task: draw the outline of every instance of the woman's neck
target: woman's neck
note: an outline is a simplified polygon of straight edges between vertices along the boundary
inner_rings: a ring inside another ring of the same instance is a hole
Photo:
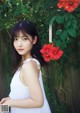
[[[30,55],[26,56],[22,56],[22,62],[29,58],[32,58],[32,56]]]

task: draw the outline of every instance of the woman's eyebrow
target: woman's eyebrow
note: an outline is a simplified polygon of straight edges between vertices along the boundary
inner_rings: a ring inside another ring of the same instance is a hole
[[[23,38],[24,37],[28,38],[28,36],[20,36]]]
[[[14,36],[14,38],[21,38],[25,37],[28,38],[28,36],[27,36],[21,35],[23,36]]]
[[[14,36],[14,40],[16,38],[20,38],[21,36],[21,38],[25,37],[29,39],[28,40],[32,43],[32,39],[31,41],[27,35],[17,36],[18,35]]]

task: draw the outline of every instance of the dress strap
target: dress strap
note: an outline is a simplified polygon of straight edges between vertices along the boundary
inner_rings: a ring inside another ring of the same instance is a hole
[[[23,64],[32,60],[33,60],[37,63],[38,67],[39,70],[40,68],[40,64],[38,60],[34,58],[30,58],[26,59],[24,62],[23,60]]]

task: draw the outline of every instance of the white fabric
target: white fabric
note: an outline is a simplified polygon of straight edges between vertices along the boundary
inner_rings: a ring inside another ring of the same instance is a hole
[[[9,97],[12,99],[23,99],[30,98],[29,90],[27,86],[26,86],[20,81],[19,77],[20,73],[20,69],[18,69],[14,75],[11,81],[10,87],[11,89],[11,93],[10,91]],[[22,108],[19,108],[11,107],[11,113],[51,113],[49,105],[45,94],[43,83],[42,78],[41,72],[40,70],[39,78],[40,84],[43,92],[44,98],[44,103],[43,107],[39,108],[24,108],[26,109]],[[29,58],[27,59],[22,63],[30,62],[28,61],[32,60],[36,61],[37,64],[39,69],[40,69],[40,65],[38,61],[39,60],[37,60],[33,58],[34,59]]]

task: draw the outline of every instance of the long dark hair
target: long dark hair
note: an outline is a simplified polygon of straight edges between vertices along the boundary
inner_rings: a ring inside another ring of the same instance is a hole
[[[46,63],[43,58],[41,52],[40,54],[41,45],[41,41],[36,28],[34,24],[30,21],[26,21],[25,20],[21,21],[15,24],[12,30],[11,36],[12,48],[12,52],[13,56],[12,54],[13,58],[13,68],[16,69],[19,65],[22,59],[21,55],[18,54],[13,45],[14,39],[14,38],[19,31],[22,31],[22,33],[26,33],[32,36],[32,38],[33,40],[35,36],[37,36],[37,40],[36,44],[34,44],[32,49],[31,52],[32,57],[36,58],[39,62],[40,62],[41,66],[45,66],[46,64]]]

